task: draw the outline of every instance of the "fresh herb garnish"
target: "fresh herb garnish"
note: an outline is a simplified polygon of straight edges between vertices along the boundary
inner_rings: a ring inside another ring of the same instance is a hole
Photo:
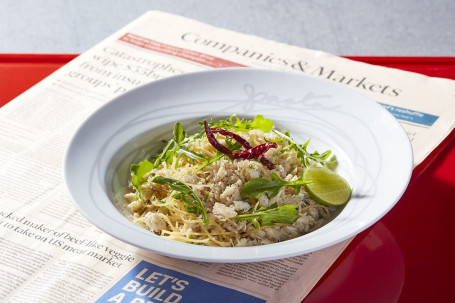
[[[331,155],[331,150],[328,150],[320,154],[316,151],[312,153],[308,152],[307,149],[311,139],[309,139],[303,144],[297,144],[290,136],[289,132],[283,133],[275,129],[274,132],[283,138],[287,140],[289,145],[284,149],[280,150],[282,154],[285,150],[291,149],[291,148],[295,150],[302,163],[306,167],[310,167],[310,159],[327,167],[328,168],[333,169],[336,167],[337,161],[335,156],[330,157]]]
[[[275,165],[262,154],[266,153],[270,148],[276,148],[277,144],[273,142],[269,142],[265,143],[252,147],[249,142],[237,134],[220,128],[212,128],[208,125],[207,121],[203,121],[205,131],[208,141],[217,151],[235,159],[259,159],[262,164],[271,170],[275,168]],[[247,149],[237,153],[233,153],[230,149],[218,142],[214,134],[215,133],[219,133],[225,136],[230,137],[234,139],[244,147]]]
[[[173,133],[173,138],[167,142],[165,146],[161,152],[155,157],[152,168],[158,167],[163,162],[169,165],[173,162],[176,156],[175,167],[177,168],[179,164],[179,161],[182,155],[185,155],[189,158],[195,160],[205,160],[207,159],[203,154],[197,153],[188,148],[189,143],[193,140],[195,136],[190,136],[182,129],[181,123],[177,122],[174,126]]]
[[[181,158],[183,154],[192,160],[204,162],[195,171],[196,173],[208,165],[217,161],[226,155],[217,152],[215,156],[210,158],[200,153],[194,152],[188,147],[190,142],[201,137],[205,134],[204,130],[192,136],[188,135],[184,130],[180,122],[174,124],[173,133],[173,138],[167,142],[159,154],[154,157],[152,162],[147,161],[147,167],[150,170],[157,167],[163,163],[170,166],[175,161],[174,165],[177,169]],[[264,118],[262,115],[258,115],[252,120],[241,119],[236,116],[232,116],[224,120],[214,123],[208,123],[212,126],[217,127],[222,127],[228,129],[233,129],[246,132],[252,129],[259,129],[265,132],[269,132],[273,127],[273,122],[269,119]],[[138,179],[132,184],[138,191],[144,174],[137,174],[138,165],[134,164],[131,167],[131,171],[134,179]],[[231,142],[231,138],[227,137],[226,142],[228,149],[233,152],[239,151],[242,145],[237,142]],[[202,127],[204,122],[199,122]]]
[[[233,153],[241,150],[242,146],[248,149],[252,148],[247,141],[242,138],[238,135],[220,128],[218,128],[222,125],[229,128],[235,128],[238,130],[242,129],[246,131],[248,129],[258,128],[262,127],[264,129],[273,128],[273,123],[270,119],[266,119],[259,115],[255,117],[254,121],[247,121],[241,120],[237,118],[236,122],[233,122],[234,116],[232,116],[225,120],[221,120],[220,122],[216,123],[207,123],[217,127],[212,129],[216,130],[213,132],[219,132],[226,136],[225,139],[227,149],[231,151],[226,154],[217,150],[216,154],[211,158],[205,158],[203,164],[196,169],[195,173],[199,171],[212,163],[216,162],[224,156],[228,155],[229,156]],[[263,165],[267,165],[269,164],[264,157],[261,157],[261,162],[267,162]],[[204,121],[200,124],[204,127]],[[269,126],[269,120],[272,123]],[[236,141],[233,144],[233,138]],[[236,128],[232,126],[237,125]]]
[[[173,179],[161,176],[156,176],[152,181],[159,184],[165,185],[169,185],[171,189],[178,192],[171,197],[181,200],[186,204],[185,207],[186,210],[191,213],[201,214],[204,223],[206,224],[210,223],[204,206],[202,202],[199,198],[189,186],[178,180]]]
[[[218,151],[217,151],[214,157],[210,158],[211,159],[206,158],[204,161],[204,163],[195,170],[195,173],[201,170],[212,163],[213,163],[221,159],[221,158],[226,155],[222,153]]]
[[[178,123],[175,123],[173,131],[174,138],[172,139],[178,144],[179,144],[183,141],[186,136],[186,132],[183,129],[180,122],[176,122]]]
[[[275,223],[280,223],[291,224],[295,222],[299,219],[299,215],[298,211],[294,205],[286,205],[278,207],[276,202],[269,207],[263,207],[259,209],[254,209],[252,213],[248,214],[243,214],[233,217],[233,219],[245,219],[253,223],[256,228],[260,228],[262,224],[262,226],[269,226]]]
[[[240,118],[234,115],[224,120],[221,120],[217,122],[209,122],[210,128],[220,128],[228,130],[233,129],[237,131],[246,132],[253,129],[257,129],[261,130],[266,133],[270,131],[273,127],[273,121],[269,119],[265,118],[261,115],[256,115],[253,120],[240,119]],[[204,124],[200,123],[202,127],[202,125]]]
[[[145,160],[137,164],[132,164],[130,168],[130,169],[132,176],[131,182],[133,186],[136,190],[137,197],[141,197],[140,192],[140,187],[142,183],[142,181],[145,175],[153,168],[153,164],[147,160]]]
[[[183,145],[175,152],[178,154],[183,154],[187,156],[189,158],[195,160],[206,160],[207,158],[203,155],[199,153],[197,153],[189,149],[187,146]]]
[[[159,155],[157,155],[153,164],[153,168],[159,166],[164,161],[168,166],[172,163],[177,152],[180,148],[187,135],[184,131],[180,123],[178,121],[174,126],[173,133],[174,137],[169,141],[167,143]],[[176,161],[176,165],[178,165],[178,161]]]
[[[218,150],[215,155],[211,159],[204,156],[204,161],[202,165],[197,168],[194,172],[196,173],[207,166],[221,159],[221,158],[226,155],[220,152]],[[241,149],[242,145],[238,142],[232,143],[232,138],[228,137],[226,137],[225,141],[228,149],[234,152],[234,151],[238,151]]]
[[[259,198],[263,193],[267,194],[269,198],[275,197],[283,186],[289,186],[294,188],[294,193],[297,194],[300,192],[301,187],[305,184],[311,183],[311,181],[302,179],[304,178],[302,177],[294,181],[286,181],[281,179],[276,173],[272,172],[272,180],[261,178],[255,178],[245,183],[240,192],[243,197]]]

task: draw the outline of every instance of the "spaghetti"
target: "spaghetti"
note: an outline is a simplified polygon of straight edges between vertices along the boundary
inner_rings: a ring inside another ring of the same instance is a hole
[[[157,235],[178,241],[200,245],[229,247],[263,245],[288,240],[315,230],[332,219],[339,208],[325,206],[316,202],[305,192],[304,188],[284,186],[278,189],[275,196],[265,193],[255,198],[242,196],[242,189],[246,183],[252,180],[264,179],[271,180],[275,176],[287,184],[301,179],[307,161],[311,165],[323,165],[311,158],[303,160],[287,136],[282,136],[280,132],[275,132],[269,127],[254,127],[254,121],[266,121],[262,116],[258,116],[252,121],[226,119],[216,123],[211,122],[211,134],[207,135],[203,132],[209,127],[201,123],[202,129],[200,133],[188,136],[178,123],[174,128],[174,136],[152,162],[147,161],[132,165],[133,176],[129,188],[129,193],[125,195],[125,208],[129,213],[129,219]],[[253,151],[256,146],[267,147],[253,157],[234,157],[231,155],[246,155],[248,150]],[[254,219],[242,219],[245,214],[258,214]],[[214,140],[222,146],[222,152],[212,144]],[[273,216],[285,217],[277,221]],[[294,215],[287,212],[290,208]],[[284,209],[285,205],[294,205]],[[232,138],[238,141],[233,143]]]

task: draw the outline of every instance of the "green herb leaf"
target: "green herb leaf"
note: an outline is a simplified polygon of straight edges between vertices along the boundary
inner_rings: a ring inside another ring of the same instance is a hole
[[[330,157],[331,155],[331,150],[327,150],[321,154],[317,151],[311,153],[307,151],[307,148],[311,139],[310,139],[303,144],[298,144],[290,137],[289,132],[283,133],[277,130],[274,130],[275,133],[279,135],[283,138],[287,140],[289,145],[284,149],[280,152],[283,153],[287,149],[291,148],[295,150],[302,163],[306,167],[310,167],[310,159],[317,163],[321,164],[332,170],[336,167],[337,161],[335,156]]]
[[[175,123],[173,131],[174,139],[174,141],[178,144],[180,144],[186,136],[186,134],[183,129],[180,122],[176,122],[178,123]]]
[[[180,146],[180,149],[176,151],[179,154],[183,154],[190,158],[190,159],[197,160],[206,160],[207,158],[203,155],[199,153],[197,153],[191,150],[186,146]]]
[[[202,165],[197,168],[194,172],[196,173],[204,168],[210,164],[215,162],[222,158],[222,157],[226,155],[220,152],[218,150],[214,157],[210,158],[211,159],[206,159]]]
[[[245,183],[240,192],[243,197],[259,198],[264,192],[271,198],[275,197],[283,186],[289,186],[294,188],[295,195],[299,193],[302,185],[306,184],[311,183],[311,181],[300,178],[294,181],[287,181],[280,179],[276,173],[272,172],[272,180],[261,178],[255,178]]]
[[[165,185],[169,185],[171,189],[180,192],[177,194],[173,195],[173,197],[182,201],[187,204],[185,207],[186,210],[191,213],[198,213],[202,215],[203,221],[206,224],[210,223],[204,206],[202,202],[199,198],[189,186],[179,180],[168,178],[161,176],[156,176],[152,181],[159,184]]]
[[[167,142],[167,143],[159,155],[155,157],[155,160],[153,164],[153,168],[154,168],[160,165],[163,161],[167,163],[167,159],[170,158],[170,154],[172,153],[171,148],[175,142],[173,139]]]
[[[226,147],[233,152],[238,151],[241,149],[242,145],[238,142],[237,142],[233,139],[229,137],[225,137]],[[234,140],[234,144],[233,142]]]
[[[140,197],[140,187],[143,182],[142,181],[146,173],[147,174],[153,168],[153,164],[147,160],[145,160],[137,164],[132,164],[130,168],[130,169],[132,176],[131,182],[133,186],[136,190],[137,195]]]
[[[217,150],[216,155],[209,159],[205,158],[204,157],[204,161],[202,165],[197,168],[194,172],[196,173],[212,163],[213,163],[219,160],[224,156],[226,156],[226,155],[218,151]],[[226,140],[227,148],[234,152],[235,151],[237,151],[241,149],[242,145],[239,143],[238,142],[232,143],[232,139],[228,137],[226,137]]]
[[[278,207],[275,202],[273,205],[267,208],[264,207],[254,211],[249,214],[244,214],[233,217],[233,219],[245,219],[253,223],[256,228],[260,228],[259,219],[261,222],[262,226],[268,226],[272,225],[276,223],[280,223],[291,224],[297,221],[300,217],[298,211],[294,205],[286,205]]]
[[[269,119],[265,118],[261,115],[258,115],[252,120],[241,119],[236,116],[232,116],[224,120],[221,120],[217,122],[209,122],[210,127],[222,128],[227,130],[232,129],[243,132],[247,132],[253,129],[258,129],[263,131],[267,133],[273,128],[273,121]],[[201,122],[200,123],[202,126]]]
[[[264,118],[262,115],[256,115],[254,119],[251,124],[251,128],[253,129],[257,129],[261,130],[266,133],[267,133],[273,128],[273,124],[274,125],[272,120]]]
[[[183,193],[178,193],[172,196],[173,198],[178,199],[184,201],[185,204],[184,205],[186,211],[190,213],[198,214],[199,212],[197,207],[195,206],[190,206],[193,205],[193,201],[192,197],[188,196]]]
[[[192,151],[187,147],[190,141],[196,137],[194,136],[188,136],[186,132],[183,129],[181,123],[177,122],[174,126],[173,133],[173,139],[169,140],[165,146],[160,153],[156,156],[154,158],[153,168],[157,167],[163,162],[167,165],[171,165],[176,157],[175,165],[176,169],[178,167],[180,159],[183,154],[190,158],[194,160],[206,160],[206,157],[203,155]]]

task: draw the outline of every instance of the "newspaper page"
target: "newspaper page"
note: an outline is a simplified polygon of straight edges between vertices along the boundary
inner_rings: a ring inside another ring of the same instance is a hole
[[[214,68],[242,66],[295,71],[328,79],[343,84],[361,92],[380,103],[399,119],[412,141],[416,166],[453,130],[455,119],[455,82],[352,61],[322,52],[300,48],[217,28],[189,19],[152,10],[75,59],[0,109],[0,268],[0,301],[9,302],[296,302],[302,301],[312,288],[337,258],[348,244],[349,240],[319,251],[291,258],[265,262],[233,264],[227,263],[209,263],[180,260],[154,254],[124,243],[97,229],[78,212],[67,195],[62,178],[62,159],[67,145],[76,128],[94,111],[114,97],[142,84],[173,75]]]

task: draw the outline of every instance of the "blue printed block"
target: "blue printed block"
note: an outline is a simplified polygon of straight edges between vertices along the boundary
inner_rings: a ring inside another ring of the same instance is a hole
[[[172,270],[155,265],[145,261],[141,261],[100,298],[95,302],[138,303],[161,302],[166,303],[189,302],[215,302],[219,303],[236,302],[254,303],[265,302],[264,300],[245,293],[222,286]]]
[[[432,126],[439,117],[437,116],[408,109],[390,105],[381,103],[378,103],[381,105],[391,113],[396,119],[426,126]]]

